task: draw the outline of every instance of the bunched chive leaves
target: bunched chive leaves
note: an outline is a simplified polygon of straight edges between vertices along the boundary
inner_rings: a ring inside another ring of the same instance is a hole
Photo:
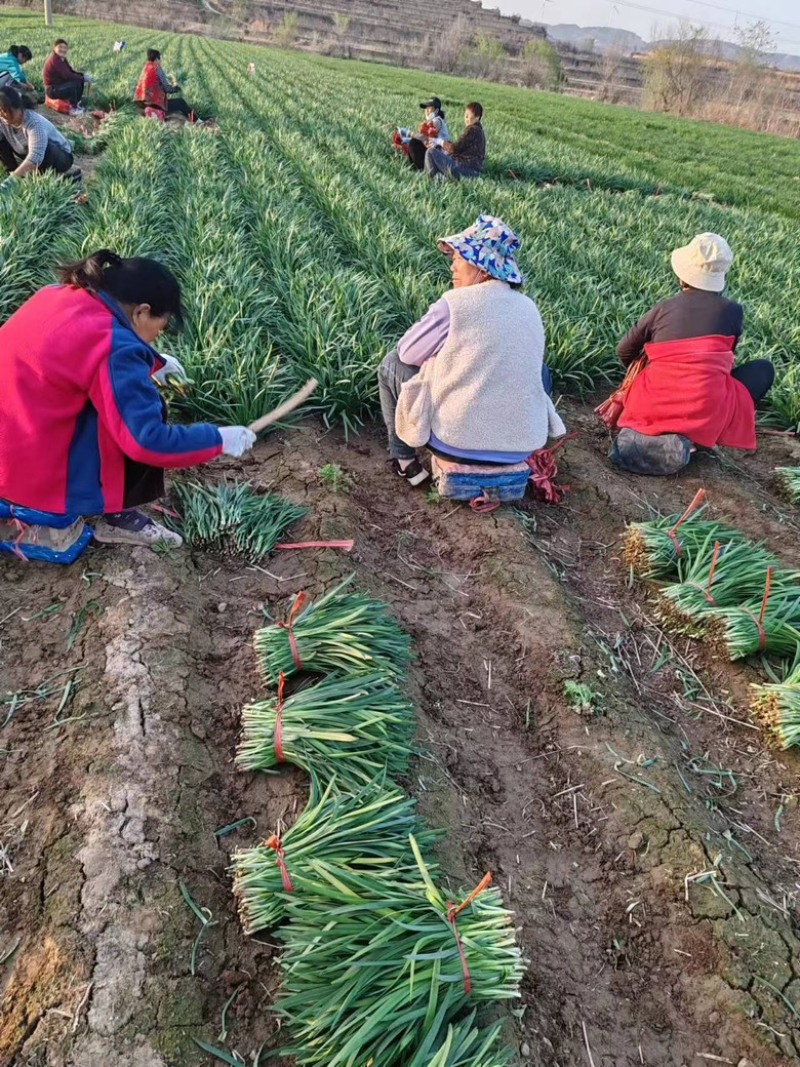
[[[177,526],[189,544],[197,546],[222,548],[238,553],[256,563],[269,554],[289,527],[307,514],[308,510],[276,494],[256,494],[248,484],[238,482],[216,485],[178,481],[172,486],[180,507],[181,521]]]
[[[795,504],[800,503],[800,467],[780,467],[775,469],[776,474],[779,486],[786,497]]]
[[[630,523],[627,528],[623,544],[622,559],[638,577],[646,579],[666,579],[678,576],[681,565],[685,566],[699,555],[708,552],[708,546],[718,540],[724,543],[741,542],[745,540],[740,532],[715,521],[699,518],[702,508],[684,518],[678,514],[649,521]]]
[[[282,762],[292,763],[328,782],[335,776],[339,790],[356,791],[385,774],[396,777],[406,771],[410,754],[414,718],[412,707],[389,678],[379,673],[346,677],[332,676],[318,683],[299,690],[282,700],[280,696],[250,705],[242,711],[243,733],[236,760],[238,766],[246,770],[272,770]]]
[[[312,774],[312,799],[293,825],[283,834],[274,834],[258,847],[239,851],[233,857],[234,887],[245,932],[249,934],[276,924],[285,916],[285,892],[293,892],[301,902],[316,894],[322,883],[334,885],[348,874],[354,878],[365,875],[388,884],[421,880],[409,842],[412,833],[423,848],[429,848],[438,835],[426,830],[416,814],[416,802],[391,783],[379,778],[353,793],[341,793],[333,777],[322,791]]]
[[[789,672],[782,682],[752,686],[753,695],[751,705],[756,716],[777,740],[784,750],[800,744],[800,664],[796,664]]]
[[[300,1064],[318,1067],[353,1067],[370,1063],[387,1067],[408,1067],[409,1062],[431,1062],[415,1056],[422,1040],[433,1032],[433,1045],[447,1040],[447,1025],[463,1019],[471,1004],[517,998],[524,966],[510,914],[503,906],[499,890],[482,882],[477,891],[456,893],[452,901],[435,886],[412,837],[423,886],[411,889],[399,884],[390,888],[371,878],[343,880],[340,900],[295,900],[291,893],[286,896],[290,922],[282,928],[284,992],[278,1006],[295,1040],[286,1051]]]
[[[701,518],[703,497],[700,493],[683,515],[629,524],[622,553],[625,561],[639,576],[674,580],[658,592],[658,614],[666,626],[681,633],[703,637],[715,653],[731,661],[767,654],[796,664],[781,682],[753,686],[752,706],[754,713],[785,749],[800,742],[800,573],[783,567],[763,545],[750,543],[742,534],[721,524]],[[800,485],[800,479],[793,480],[795,468],[779,468],[777,472],[787,486]]]
[[[477,1012],[473,1012],[461,1022],[447,1025],[443,1032],[443,1021],[447,1014],[440,1012],[412,1059],[408,1060],[408,1067],[505,1067],[511,1057],[510,1051],[500,1049],[502,1024],[498,1023],[483,1029],[475,1025]]]
[[[320,672],[335,671],[350,674],[382,670],[395,675],[401,673],[410,658],[410,638],[401,629],[382,602],[356,593],[342,592],[352,576],[318,601],[308,602],[302,594],[295,600],[287,622],[270,624],[256,633],[254,643],[263,673],[269,684],[276,686],[281,673],[288,677],[300,670]]]
[[[299,595],[286,621],[266,627],[256,635],[256,648],[266,677],[277,684],[276,696],[243,709],[243,735],[236,759],[242,769],[272,771],[283,761],[304,768],[312,779],[308,806],[292,826],[233,856],[233,870],[241,920],[249,933],[277,924],[285,980],[279,1006],[291,1044],[277,1053],[292,1056],[297,1064],[335,1067],[502,1067],[510,1060],[497,1025],[483,1026],[475,1005],[518,997],[523,964],[511,917],[488,874],[474,889],[449,897],[435,885],[436,868],[423,858],[438,835],[423,828],[413,804],[390,779],[408,769],[414,712],[395,682],[410,657],[410,642],[380,602],[344,590],[350,578],[314,604]],[[321,681],[286,694],[286,676],[306,669],[324,675]]]
[[[764,592],[768,571],[773,568],[772,595],[797,589],[798,572],[776,569],[776,558],[762,546],[745,541],[723,542],[715,538],[720,532],[712,530],[704,543],[679,564],[680,580],[659,590],[659,615],[671,629],[696,635],[702,632],[705,624],[722,608],[731,608],[754,601],[758,605]]]

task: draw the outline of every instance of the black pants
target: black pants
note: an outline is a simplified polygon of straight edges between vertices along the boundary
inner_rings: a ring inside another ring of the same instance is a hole
[[[177,113],[182,115],[188,119],[191,114],[191,110],[189,106],[183,98],[174,98],[167,101],[166,115]],[[148,107],[154,107],[154,105],[149,105],[142,101],[135,101],[137,107],[143,112]],[[161,112],[162,108],[153,108]]]
[[[165,494],[165,473],[163,469],[137,462],[125,456],[125,464],[123,502],[123,509],[135,508],[162,498]],[[168,407],[161,396],[161,409],[162,421],[166,423],[168,418]]]
[[[407,143],[409,164],[415,169],[422,171],[424,168],[427,148],[423,141],[413,137]]]
[[[125,456],[125,465],[123,509],[127,509],[141,506],[162,498],[165,494],[165,475],[163,469],[136,462]]]
[[[37,168],[40,173],[52,170],[62,175],[73,166],[73,155],[69,153],[52,143],[48,143],[44,158]],[[18,157],[8,142],[0,137],[0,162],[8,174],[17,169],[24,157]]]
[[[77,107],[81,102],[84,90],[84,82],[82,78],[79,82],[71,82],[56,86],[46,87],[46,95],[52,99],[59,100],[64,100],[70,103],[71,107]]]
[[[167,114],[179,113],[188,119],[191,113],[191,110],[186,102],[182,97],[169,99],[167,106]]]
[[[761,359],[742,364],[732,370],[732,376],[745,386],[757,405],[769,391],[773,384],[775,375],[774,366],[769,360]]]

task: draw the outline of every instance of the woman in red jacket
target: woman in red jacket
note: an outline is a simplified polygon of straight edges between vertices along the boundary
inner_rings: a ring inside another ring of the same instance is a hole
[[[256,436],[244,427],[217,427],[211,424],[169,425],[154,379],[161,382],[167,373],[184,374],[177,360],[160,356],[152,346],[171,322],[180,323],[182,312],[180,286],[169,270],[151,259],[121,259],[106,249],[60,269],[60,285],[45,287],[28,300],[0,329],[0,375],[4,391],[0,414],[0,502],[63,518],[102,515],[95,528],[95,539],[102,542],[151,545],[163,539],[179,545],[181,539],[138,509],[164,493],[164,469],[196,466],[223,454],[240,456],[252,447]]]
[[[189,119],[192,112],[185,100],[174,95],[180,92],[180,86],[171,84],[161,65],[161,53],[155,49],[148,49],[147,59],[137,84],[133,101],[144,111],[152,109],[164,120],[168,114],[178,113]]]
[[[635,324],[618,345],[617,352],[626,366],[644,356],[646,363],[630,387],[619,421],[620,432],[610,456],[617,465],[639,474],[671,475],[687,464],[696,447],[713,448],[716,444],[746,450],[755,450],[755,405],[767,394],[774,381],[774,368],[768,360],[757,360],[734,367],[734,354],[743,326],[743,308],[722,295],[733,256],[727,241],[717,234],[703,233],[672,253],[671,265],[681,285],[679,294],[656,305]]]

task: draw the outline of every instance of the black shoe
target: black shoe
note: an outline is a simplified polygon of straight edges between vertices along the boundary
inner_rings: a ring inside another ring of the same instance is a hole
[[[417,459],[413,459],[403,470],[400,465],[400,461],[393,459],[393,469],[396,474],[406,479],[411,486],[418,487],[428,480],[430,476],[429,472],[421,465]]]

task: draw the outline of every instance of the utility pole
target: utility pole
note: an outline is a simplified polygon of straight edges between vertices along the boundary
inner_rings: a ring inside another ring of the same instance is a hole
[[[45,25],[49,27],[53,24],[52,4],[52,0],[44,0],[44,9]]]

